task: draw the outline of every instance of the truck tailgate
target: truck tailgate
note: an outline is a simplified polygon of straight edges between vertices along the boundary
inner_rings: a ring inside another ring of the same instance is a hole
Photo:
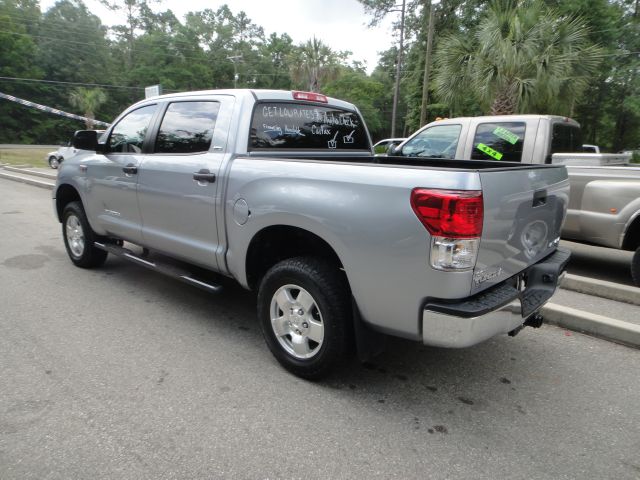
[[[561,229],[569,198],[569,184],[565,167],[537,166],[505,169],[485,170],[479,172],[482,186],[484,207],[483,229],[477,261],[473,276],[472,293],[483,290],[526,269],[554,251],[558,245]]]

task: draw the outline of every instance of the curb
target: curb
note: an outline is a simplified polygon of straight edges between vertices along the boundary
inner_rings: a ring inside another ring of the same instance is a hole
[[[7,171],[16,173],[27,174],[33,176],[49,179],[55,181],[57,177],[57,174],[48,173],[32,170],[28,168],[4,165],[2,168]]]
[[[626,322],[556,304],[548,303],[540,310],[546,323],[555,325],[632,347],[640,348],[640,326]]]
[[[21,169],[29,168],[33,168],[33,165],[31,164],[17,164],[15,165],[7,163],[6,164],[2,163],[0,163],[0,167],[4,168],[9,167]]]
[[[561,288],[581,293],[613,300],[636,305],[640,305],[640,288],[591,278],[567,274],[562,281]]]
[[[9,174],[11,173],[0,172],[0,178],[2,178],[27,184],[35,186],[52,190],[54,188],[54,184],[43,181],[33,178],[29,178],[25,176],[17,175]]]

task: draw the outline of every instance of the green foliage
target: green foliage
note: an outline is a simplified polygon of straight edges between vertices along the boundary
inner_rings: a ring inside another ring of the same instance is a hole
[[[435,84],[437,93],[442,100],[457,107],[464,96],[470,93],[495,115],[522,112],[569,113],[576,100],[586,87],[591,76],[596,70],[600,61],[602,50],[590,44],[587,31],[581,18],[567,18],[548,8],[540,0],[494,0],[471,37],[461,34],[452,34],[442,40],[436,53],[436,67]]]
[[[385,86],[384,84],[369,77],[363,72],[352,68],[347,68],[343,67],[340,71],[340,75],[334,80],[328,83],[322,91],[328,95],[348,101],[358,106],[371,133],[372,137],[376,138],[383,133],[384,120],[381,110],[382,105],[379,100],[384,98]]]
[[[98,88],[94,88],[90,89],[82,87],[77,87],[70,92],[69,99],[71,105],[81,110],[86,118],[85,123],[87,129],[92,129],[94,126],[93,119],[95,119],[95,114],[98,110],[107,100],[107,96],[105,92]]]
[[[335,52],[321,41],[314,37],[304,44],[293,49],[290,55],[291,75],[295,86],[302,89],[315,92],[319,92],[326,83],[337,78],[340,71],[340,65],[345,63],[347,52]]]
[[[144,97],[143,86],[161,83],[165,92],[234,87],[317,90],[355,103],[361,110],[374,138],[389,137],[398,43],[399,1],[360,0],[372,25],[387,17],[394,22],[394,31],[371,76],[359,64],[348,64],[348,52],[335,51],[314,38],[297,45],[285,32],[266,35],[262,27],[242,12],[234,13],[228,6],[191,12],[179,20],[171,10],[161,11],[156,0],[102,0],[117,12],[122,24],[108,28],[79,0],[60,0],[43,13],[37,0],[0,0],[0,76],[73,83],[45,83],[0,79],[0,91],[60,109],[85,114],[90,110],[71,104],[70,93],[77,87],[98,88],[108,95],[108,100],[92,110],[99,120],[111,121],[124,107]],[[500,0],[505,12],[498,14],[485,0],[441,0],[432,4],[435,11],[434,51],[449,65],[445,79],[430,78],[427,121],[443,116],[476,115],[487,111],[499,96],[503,104],[514,103],[516,111],[572,114],[583,125],[586,140],[614,151],[640,147],[640,26],[637,0]],[[406,48],[402,65],[397,130],[403,137],[418,128],[424,75],[429,1],[406,0],[405,37]],[[0,142],[58,143],[83,124],[0,100]],[[593,69],[595,49],[587,45],[600,45],[599,67]]]

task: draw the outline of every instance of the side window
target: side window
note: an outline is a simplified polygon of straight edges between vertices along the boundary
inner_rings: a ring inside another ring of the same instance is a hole
[[[478,125],[474,139],[471,158],[475,160],[498,160],[516,162],[520,162],[522,158],[522,153],[525,131],[526,126],[524,122],[492,122]]]
[[[116,124],[111,133],[108,142],[108,150],[111,152],[124,153],[141,153],[144,139],[152,117],[157,107],[156,105],[149,105],[130,112]]]
[[[461,130],[461,125],[453,124],[455,125],[438,125],[425,129],[405,144],[402,149],[402,155],[407,156],[411,156],[433,158],[440,158],[453,159],[455,155]]]
[[[209,150],[220,105],[218,102],[204,101],[194,102],[176,102],[169,105],[161,124],[156,140],[155,153],[192,153],[205,152]]]

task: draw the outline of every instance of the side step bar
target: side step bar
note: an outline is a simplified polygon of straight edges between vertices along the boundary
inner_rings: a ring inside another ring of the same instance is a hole
[[[113,244],[109,243],[93,242],[96,247],[109,253],[133,262],[137,264],[197,287],[212,293],[218,293],[222,291],[222,286],[198,279],[193,277],[193,273],[186,269],[160,262],[147,260],[137,255],[132,251],[126,248]]]

